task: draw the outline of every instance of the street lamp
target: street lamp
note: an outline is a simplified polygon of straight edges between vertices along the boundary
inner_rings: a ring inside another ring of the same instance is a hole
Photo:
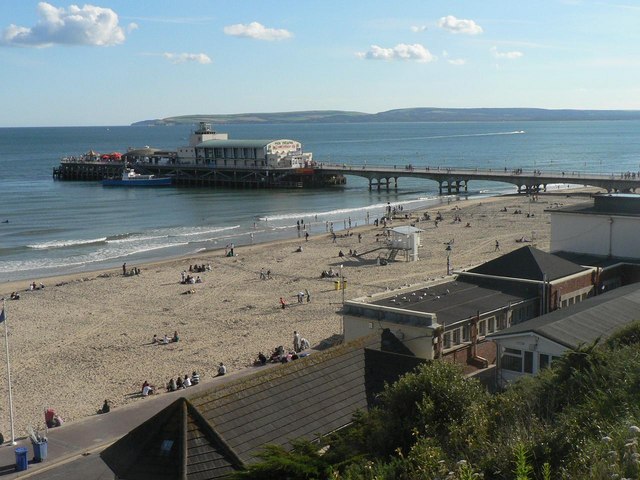
[[[340,268],[340,284],[342,291],[342,303],[344,307],[345,299],[345,286],[343,274],[343,266],[341,263]]]
[[[452,249],[451,245],[449,243],[445,249],[447,253],[447,275],[451,275],[451,269],[450,256]]]

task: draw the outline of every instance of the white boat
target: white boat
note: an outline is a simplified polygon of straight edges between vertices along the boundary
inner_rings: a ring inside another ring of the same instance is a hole
[[[122,178],[106,179],[102,181],[103,186],[143,186],[147,187],[154,186],[170,186],[173,180],[169,177],[157,177],[153,175],[137,174],[134,169],[128,168],[123,168]]]

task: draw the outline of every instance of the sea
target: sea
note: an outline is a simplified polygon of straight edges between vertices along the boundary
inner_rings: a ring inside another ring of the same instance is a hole
[[[147,262],[222,248],[231,243],[237,246],[299,237],[298,223],[303,222],[311,235],[324,235],[329,221],[337,231],[381,217],[388,203],[408,211],[455,200],[438,195],[438,183],[428,180],[400,178],[398,189],[369,191],[367,180],[349,175],[345,186],[322,189],[281,190],[244,190],[220,188],[108,188],[95,181],[61,181],[52,179],[52,172],[62,157],[82,154],[90,150],[102,153],[124,152],[130,147],[150,146],[169,150],[188,144],[188,137],[196,125],[152,126],[0,128],[0,281],[39,281],[49,276],[118,267],[125,262],[130,266],[142,266]],[[430,167],[457,167],[610,173],[640,172],[640,121],[522,121],[506,122],[225,125],[213,128],[235,139],[269,139],[286,138],[301,141],[305,151],[313,152],[315,161],[341,164]],[[516,191],[511,184],[472,182],[463,198],[498,195]]]

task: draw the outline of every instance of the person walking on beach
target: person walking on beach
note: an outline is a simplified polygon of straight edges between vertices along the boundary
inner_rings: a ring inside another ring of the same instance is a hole
[[[495,247],[494,251],[500,251],[500,245],[498,240],[496,240],[495,243]]]
[[[127,262],[123,263],[122,267],[123,275],[126,275],[126,263]]]
[[[311,299],[310,293],[308,289],[305,289],[306,298],[306,302],[309,303],[310,303]]]
[[[286,308],[286,302],[284,298],[282,297],[280,297],[280,301],[281,307],[283,310]]]
[[[305,232],[305,241],[308,242],[309,234],[308,232]]]

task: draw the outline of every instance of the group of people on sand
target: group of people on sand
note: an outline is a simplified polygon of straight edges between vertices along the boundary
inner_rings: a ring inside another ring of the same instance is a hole
[[[157,345],[166,345],[170,343],[174,343],[179,341],[179,336],[177,331],[174,331],[173,337],[169,338],[166,334],[162,337],[164,338],[159,338],[157,334],[154,334],[151,343]]]
[[[194,265],[190,265],[189,268],[189,272],[194,273],[199,273],[209,271],[211,271],[211,267],[210,264],[204,265],[206,264],[196,265],[198,264]]]
[[[287,351],[282,345],[275,347],[268,358],[261,350],[258,354],[256,358],[253,362],[253,366],[263,366],[269,363],[286,363],[309,355],[309,353],[305,351],[310,349],[310,344],[308,340],[304,338],[296,331],[294,331],[293,344],[293,349]]]
[[[40,285],[38,286],[35,281],[29,285],[29,290],[32,291],[43,289],[45,288],[45,285],[42,283],[38,284]]]
[[[184,377],[178,376],[176,379],[172,378],[169,381],[166,388],[168,392],[171,392],[190,387],[196,385],[200,383],[200,377],[197,371],[193,371],[191,375],[185,374]]]
[[[182,271],[184,272],[181,272],[181,279],[180,283],[183,284],[190,284],[203,283],[203,281],[199,275],[195,277],[189,274],[188,275],[186,271]]]
[[[260,279],[263,280],[268,280],[272,278],[271,274],[271,270],[265,270],[263,267],[260,272]]]

